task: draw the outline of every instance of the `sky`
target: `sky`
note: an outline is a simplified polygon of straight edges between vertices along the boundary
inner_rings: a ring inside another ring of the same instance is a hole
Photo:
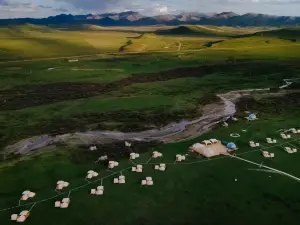
[[[295,16],[300,16],[300,0],[0,0],[0,18],[15,18],[26,17],[41,18],[64,13],[65,14],[80,14],[112,12],[118,12],[131,10],[139,12],[144,15],[173,14],[177,14],[181,12],[217,13],[231,11],[241,14],[250,12],[255,13],[261,13],[274,15]]]

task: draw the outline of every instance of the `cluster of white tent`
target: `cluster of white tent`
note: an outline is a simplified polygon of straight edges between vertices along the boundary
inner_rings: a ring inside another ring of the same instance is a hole
[[[118,178],[114,178],[113,182],[115,183],[113,184],[125,184],[125,176],[124,175],[120,175]]]
[[[176,161],[179,162],[187,160],[186,159],[185,155],[183,155],[177,154],[176,157]]]
[[[274,158],[275,157],[275,153],[270,153],[267,151],[262,151],[263,156],[266,158]]]
[[[20,200],[26,201],[27,199],[35,197],[36,194],[35,193],[28,190],[27,190],[23,192],[21,197]]]
[[[97,147],[95,146],[90,146],[89,150],[92,151],[98,150],[97,149]]]
[[[90,194],[93,195],[103,195],[104,193],[104,186],[99,186],[95,189],[91,189]]]
[[[272,144],[273,143],[277,143],[277,140],[275,139],[270,138],[266,138],[267,143]]]
[[[139,172],[137,173],[143,172],[143,166],[141,165],[136,165],[136,167],[132,167],[132,172]]]
[[[55,204],[55,208],[68,208],[70,203],[70,198],[63,198],[62,201],[56,201]]]
[[[154,151],[152,154],[152,158],[159,158],[163,156],[163,154],[157,151]]]
[[[109,161],[108,163],[108,167],[109,169],[113,169],[115,167],[119,166],[119,163],[115,161]]]
[[[57,184],[56,189],[59,190],[63,190],[61,189],[65,188],[69,186],[69,183],[64,181],[58,181]]]
[[[290,139],[291,137],[291,135],[283,133],[280,134],[280,135],[282,139]]]
[[[160,163],[162,164],[156,165],[154,167],[155,170],[164,171],[166,170],[166,164]]]
[[[21,222],[25,222],[25,220],[29,217],[30,213],[29,211],[25,210],[23,211],[19,214],[13,214],[11,215],[11,219],[12,221]]]
[[[249,143],[250,147],[255,148],[253,147],[258,147],[261,145],[258,143],[253,142],[255,141],[249,141]]]
[[[88,179],[92,179],[93,177],[97,177],[99,174],[96,172],[92,170],[91,170],[87,172],[87,174],[86,178]]]
[[[288,153],[290,154],[298,152],[297,151],[297,149],[296,148],[284,147],[284,150]]]
[[[133,160],[140,157],[141,156],[137,153],[130,153],[130,159]]]
[[[150,186],[154,185],[152,177],[146,177],[145,179],[141,181],[141,185],[143,186],[147,185]]]

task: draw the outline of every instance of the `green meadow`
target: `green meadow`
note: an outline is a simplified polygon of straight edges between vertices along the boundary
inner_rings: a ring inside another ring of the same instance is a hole
[[[12,224],[10,215],[29,208],[36,202],[26,223],[32,225],[42,224],[104,224],[124,225],[129,224],[153,225],[168,224],[178,225],[187,224],[273,224],[298,224],[300,208],[299,182],[285,176],[264,171],[257,171],[258,167],[233,158],[221,156],[210,160],[187,153],[190,145],[208,138],[235,142],[239,148],[236,152],[237,156],[299,176],[299,153],[289,154],[283,150],[283,146],[300,147],[300,134],[293,135],[290,143],[279,138],[279,130],[294,127],[300,129],[299,112],[299,80],[295,80],[292,86],[286,89],[292,93],[285,95],[277,88],[285,84],[283,79],[300,79],[300,44],[298,28],[271,29],[204,26],[154,27],[121,27],[109,28],[93,26],[72,28],[66,30],[28,25],[0,29],[0,153],[5,159],[6,147],[23,139],[44,134],[61,134],[79,131],[104,130],[131,132],[161,127],[171,122],[201,117],[205,105],[218,102],[217,94],[240,89],[271,88],[264,98],[257,96],[243,99],[237,103],[237,116],[240,121],[230,123],[228,128],[218,126],[212,131],[188,141],[150,146],[146,143],[132,145],[132,149],[142,155],[135,163],[144,164],[144,173],[131,173],[132,164],[128,159],[129,149],[123,147],[124,143],[98,147],[120,163],[113,171],[106,171],[106,165],[94,163],[103,151],[89,152],[82,147],[50,146],[26,156],[16,156],[0,162],[0,225]],[[260,142],[262,147],[276,154],[273,160],[263,158],[260,150],[248,147],[249,140]],[[70,190],[71,203],[69,209],[54,209],[54,202],[68,196]],[[18,205],[21,192],[28,189],[37,193],[35,198]],[[102,177],[105,190],[103,196],[89,196],[90,189],[100,185]],[[69,181],[71,186],[61,193],[54,192],[57,180]],[[90,184],[85,180],[86,172],[92,169],[98,171],[100,175]],[[154,186],[142,187],[139,182],[147,176],[153,176]],[[126,178],[126,185],[113,185],[113,179],[122,173]],[[245,121],[246,111],[257,113],[259,120],[250,122]],[[188,154],[186,163],[174,163],[175,154]],[[161,162],[167,163],[167,170],[163,172],[154,171],[153,166]],[[163,152],[163,158],[149,160],[153,150]],[[273,146],[265,142],[265,137],[275,137],[279,142]],[[240,133],[239,138],[230,137],[231,133]],[[267,96],[271,91],[278,95],[274,97]],[[69,58],[79,61],[69,62]]]

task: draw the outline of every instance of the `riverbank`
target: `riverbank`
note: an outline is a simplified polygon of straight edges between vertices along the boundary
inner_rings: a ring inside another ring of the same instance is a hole
[[[232,91],[218,95],[221,101],[220,103],[214,103],[206,105],[203,109],[202,116],[193,120],[188,121],[186,120],[176,123],[172,123],[159,129],[153,129],[140,132],[130,132],[128,133],[112,131],[93,131],[69,133],[53,136],[47,134],[22,140],[13,145],[11,145],[6,148],[6,152],[10,154],[16,154],[25,155],[43,148],[47,146],[60,144],[76,146],[80,145],[105,144],[112,143],[116,141],[133,141],[148,142],[153,141],[167,143],[178,142],[194,138],[212,130],[218,123],[225,121],[236,113],[235,102],[244,96],[248,96],[256,92],[266,92],[271,89],[267,88],[265,89],[252,89]]]

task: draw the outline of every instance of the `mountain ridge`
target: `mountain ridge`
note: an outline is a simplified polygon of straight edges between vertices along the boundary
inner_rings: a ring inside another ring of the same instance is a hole
[[[186,24],[203,25],[228,26],[275,26],[298,25],[300,24],[300,17],[286,16],[277,16],[264,14],[250,13],[242,14],[242,15],[232,12],[226,12],[209,14],[194,12],[186,12],[175,15],[171,14],[165,14],[153,16],[144,16],[137,12],[131,11],[118,13],[90,14],[82,15],[62,14],[40,19],[30,18],[0,19],[0,26],[13,25],[18,25],[28,23],[41,25],[83,24],[87,24],[106,26],[137,26],[160,25],[182,25]]]

